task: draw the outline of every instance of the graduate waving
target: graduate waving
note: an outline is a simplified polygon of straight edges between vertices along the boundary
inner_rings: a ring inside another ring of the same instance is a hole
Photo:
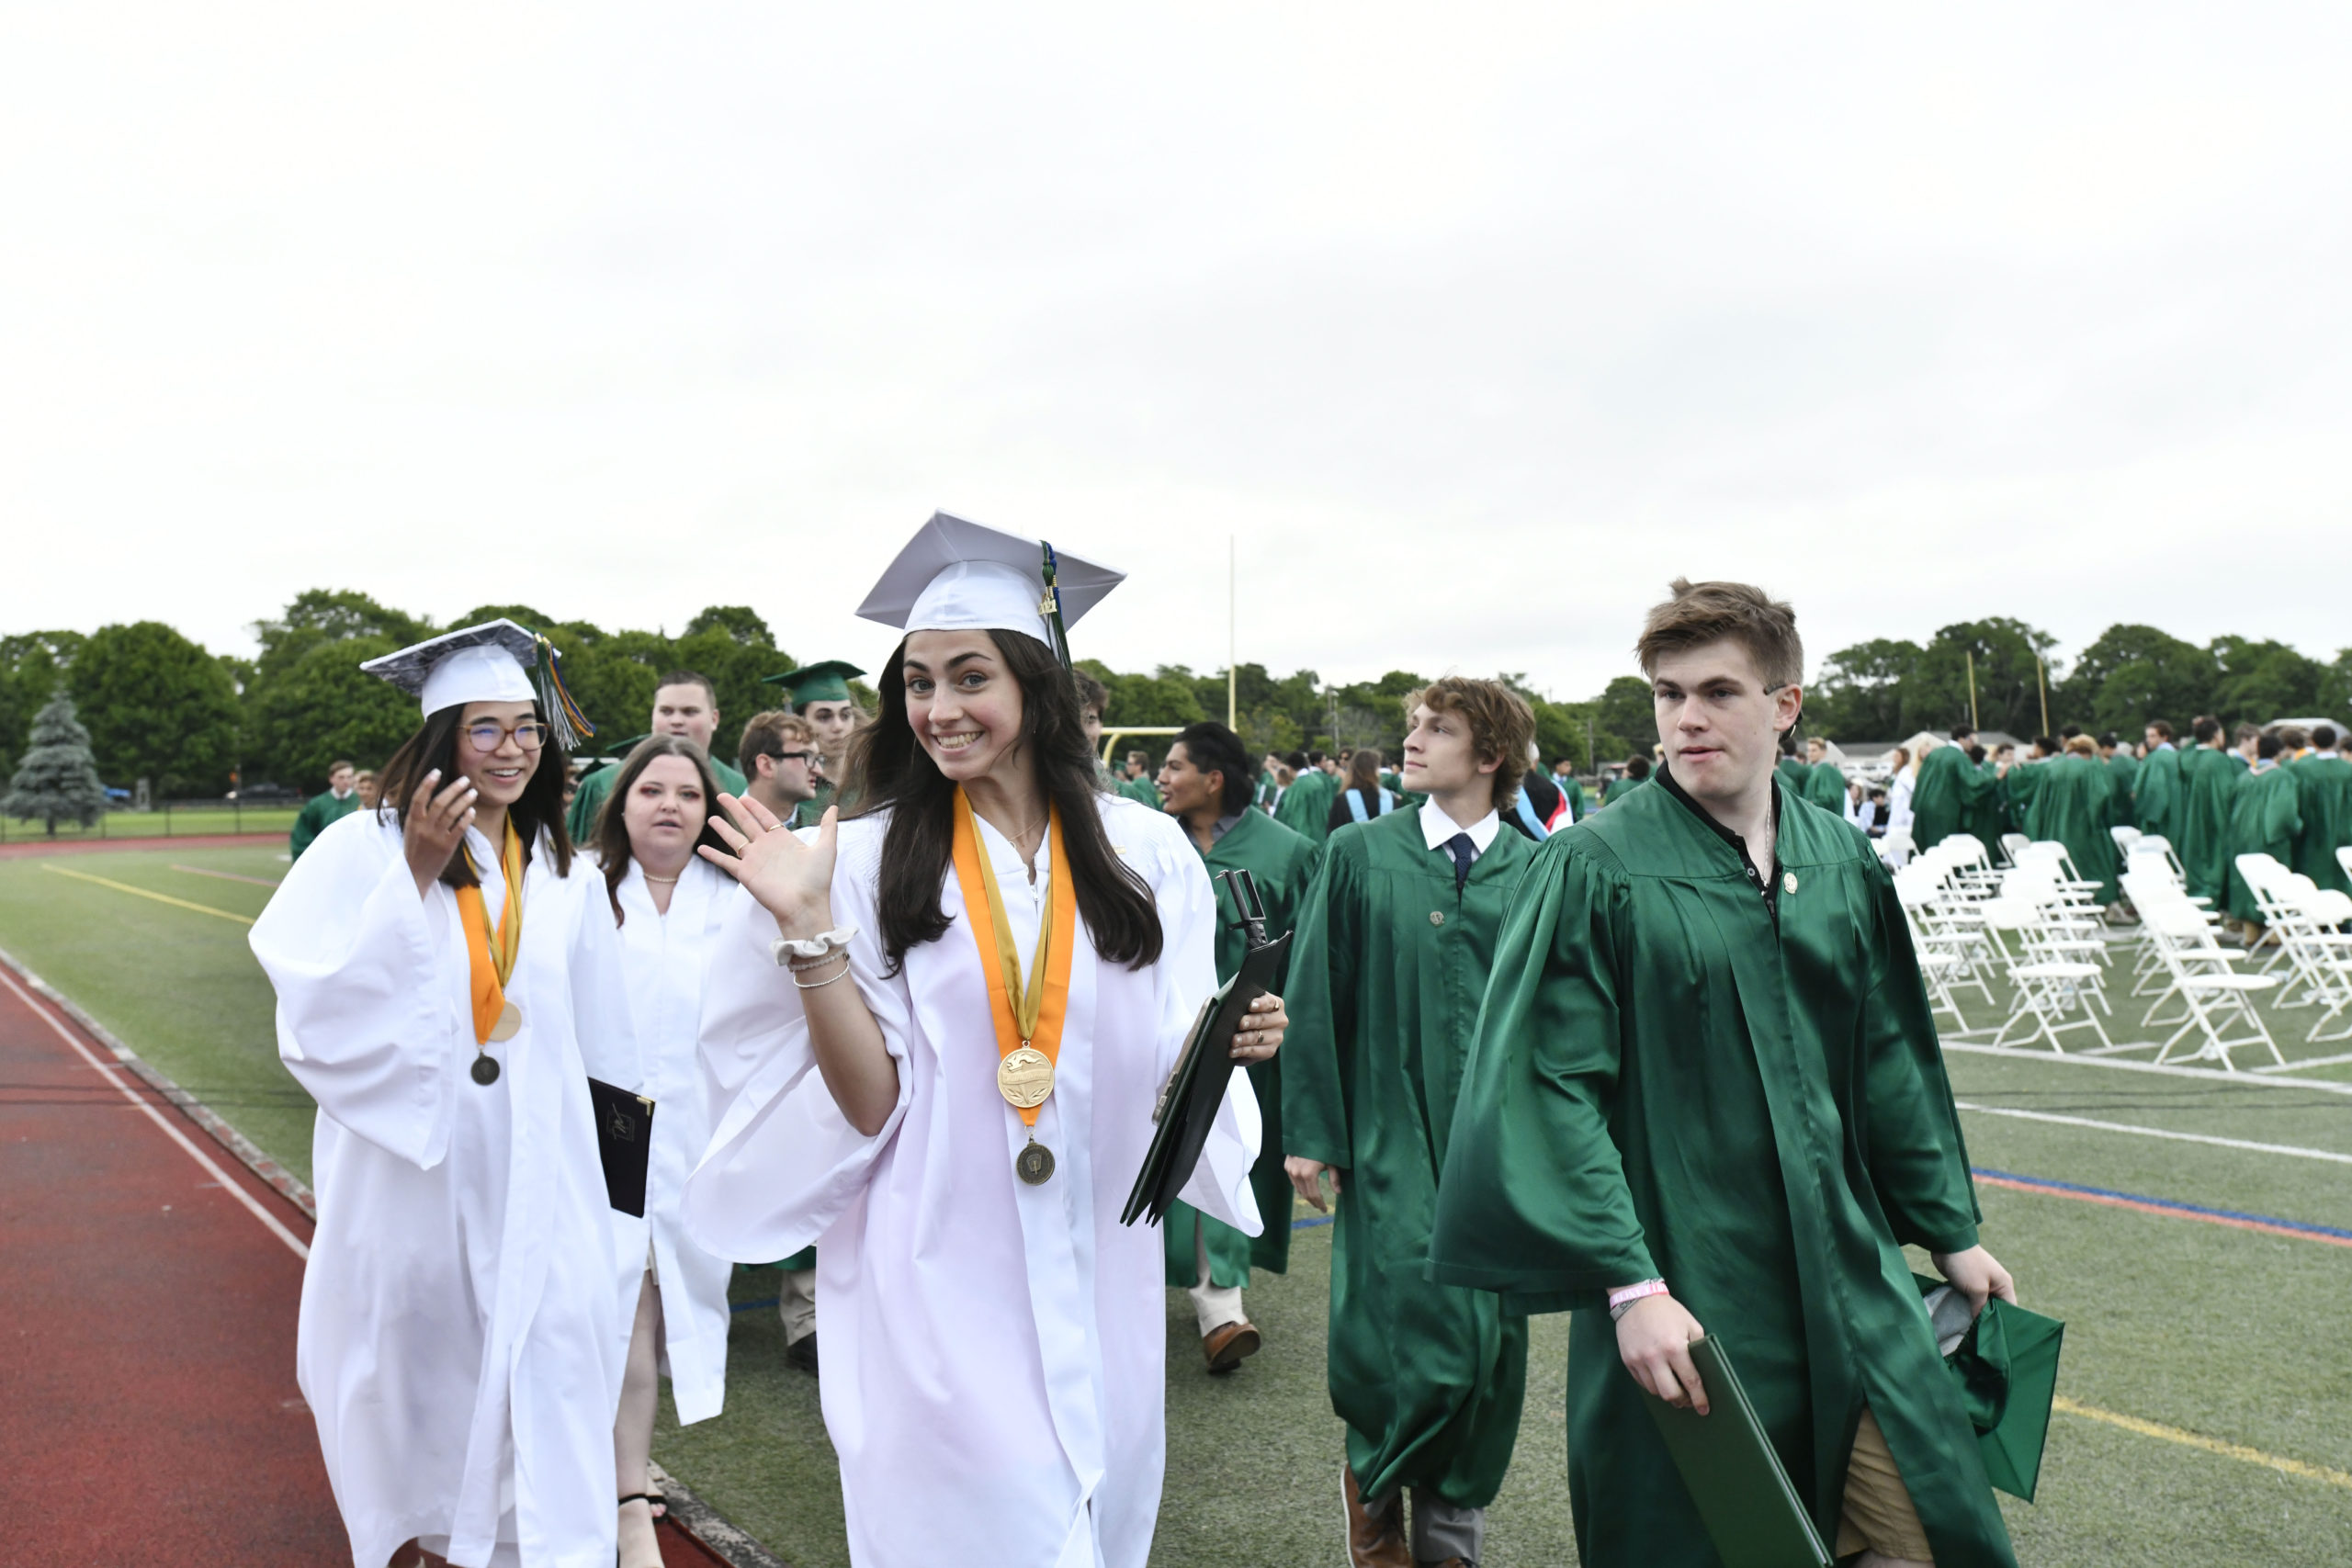
[[[1544,843],[1523,876],[1504,924],[1439,1189],[1431,1259],[1436,1280],[1502,1292],[1524,1311],[1574,1309],[1567,1393],[1571,1489],[1580,1561],[1590,1568],[1720,1561],[1643,1402],[1643,1391],[1705,1412],[1709,1399],[1686,1347],[1704,1332],[1723,1340],[1795,1487],[1841,1558],[2005,1568],[2015,1562],[1957,1383],[1947,1372],[1901,1247],[1916,1242],[1979,1309],[1989,1292],[2015,1299],[2010,1277],[1981,1247],[1966,1156],[1920,977],[1890,878],[1860,832],[1773,783],[1774,736],[1797,717],[1803,655],[1790,608],[1743,584],[1677,582],[1638,642],[1668,758],[1654,786]]]
[[[613,1420],[625,1339],[613,1287],[613,1233],[578,1032],[627,1025],[612,923],[597,887],[593,913],[563,827],[564,726],[570,714],[544,640],[504,620],[454,632],[362,666],[419,695],[426,720],[383,769],[384,807],[334,822],[293,867],[252,931],[250,943],[275,987],[280,1057],[319,1107],[313,1154],[320,1218],[305,1273],[296,1367],[358,1568],[379,1568],[412,1540],[465,1568],[604,1568],[615,1560]]]
[[[1100,788],[1062,634],[1120,577],[1010,535],[940,513],[902,551],[858,613],[906,631],[879,677],[880,713],[853,739],[844,792],[859,814],[797,836],[752,803],[730,801],[732,855],[713,856],[748,892],[711,965],[702,1033],[718,1125],[684,1202],[688,1231],[723,1258],[769,1260],[818,1241],[823,1410],[840,1463],[852,1560],[864,1567],[1142,1568],[1151,1547],[1164,1460],[1165,1324],[1160,1237],[1118,1218],[1151,1141],[1153,1111],[1202,999],[1215,987],[1213,898],[1202,860],[1170,817]],[[1252,1235],[1261,1228],[1249,1179],[1261,1129],[1248,1075],[1237,1072],[1184,1200]],[[1287,1020],[1267,997],[1235,1046],[1238,1060],[1271,1056]]]

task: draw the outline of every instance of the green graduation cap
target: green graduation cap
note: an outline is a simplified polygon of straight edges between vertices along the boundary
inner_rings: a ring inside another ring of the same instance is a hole
[[[1991,1484],[2030,1503],[2033,1501],[2053,1401],[2064,1323],[2010,1304],[1997,1297],[1990,1299],[1957,1346],[1944,1354],[1947,1369],[1958,1382]],[[1924,1296],[1930,1296],[1943,1282],[1914,1275]],[[1964,1320],[1965,1301],[1955,1303]],[[1938,1319],[1939,1337],[1945,1333],[1944,1322]]]
[[[827,660],[763,679],[763,683],[779,684],[788,692],[793,708],[797,711],[813,702],[847,702],[851,697],[846,681],[865,674],[862,669],[840,660]]]
[[[651,738],[650,732],[646,731],[618,741],[603,750],[603,757],[617,760],[624,760],[642,742]]]

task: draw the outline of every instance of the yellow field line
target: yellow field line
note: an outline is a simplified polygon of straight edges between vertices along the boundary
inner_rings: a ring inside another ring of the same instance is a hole
[[[191,911],[202,913],[250,926],[255,923],[254,919],[88,874],[72,870],[43,861],[41,870],[95,884]]]
[[[2085,1404],[2060,1394],[2052,1399],[2053,1410],[2108,1424],[2142,1435],[2348,1489],[2352,1489],[2352,1473],[2216,1439],[2179,1428]]]

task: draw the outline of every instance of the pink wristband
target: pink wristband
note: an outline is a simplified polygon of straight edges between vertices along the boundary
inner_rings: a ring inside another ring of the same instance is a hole
[[[1644,1298],[1669,1293],[1668,1285],[1661,1280],[1654,1280],[1622,1288],[1610,1292],[1607,1307],[1613,1313]]]

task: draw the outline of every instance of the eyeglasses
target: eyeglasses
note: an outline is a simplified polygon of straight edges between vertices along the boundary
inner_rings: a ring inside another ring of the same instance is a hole
[[[510,735],[520,749],[527,752],[535,752],[542,748],[550,733],[549,727],[535,720],[526,720],[508,728],[494,721],[483,721],[468,726],[463,732],[469,746],[478,753],[488,754],[498,750]]]

